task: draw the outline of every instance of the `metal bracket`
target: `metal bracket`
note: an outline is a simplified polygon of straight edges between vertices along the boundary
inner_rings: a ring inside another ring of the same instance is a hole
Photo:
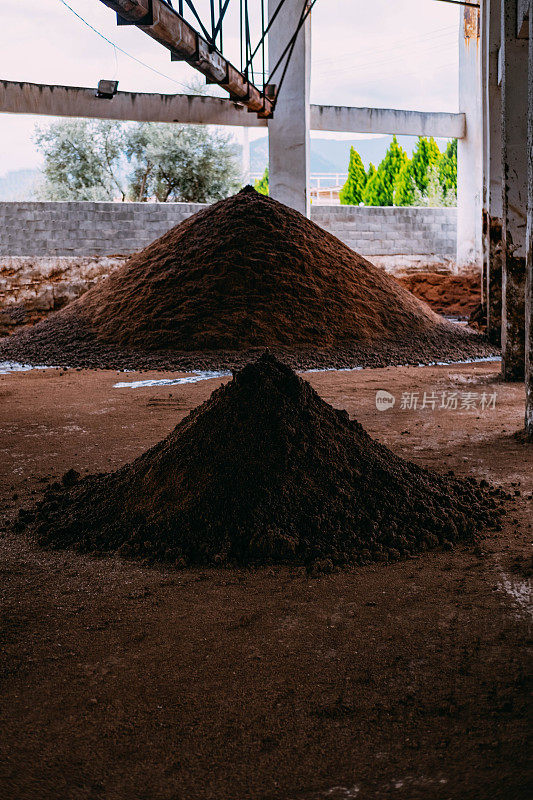
[[[117,13],[117,26],[126,26],[139,25],[148,27],[154,25],[153,6],[152,0],[150,0],[149,5],[149,12],[145,16],[140,19],[133,21],[128,20],[122,17]]]
[[[112,99],[117,93],[118,81],[114,80],[107,80],[103,79],[99,81],[96,93],[96,97],[101,98],[108,99]]]

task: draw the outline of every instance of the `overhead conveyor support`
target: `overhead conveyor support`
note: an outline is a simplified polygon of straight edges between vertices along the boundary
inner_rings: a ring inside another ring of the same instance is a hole
[[[231,99],[242,104],[260,117],[270,118],[273,112],[273,102],[228,61],[213,45],[204,38],[174,9],[162,0],[99,0],[104,4],[116,12],[119,18],[119,24],[133,24],[169,50],[173,59],[185,61],[204,75],[209,83],[216,83],[229,93]]]

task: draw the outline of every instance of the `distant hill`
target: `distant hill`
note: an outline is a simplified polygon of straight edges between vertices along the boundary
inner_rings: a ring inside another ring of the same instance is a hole
[[[358,151],[367,169],[371,161],[376,167],[383,158],[393,138],[390,134],[379,138],[343,140],[312,138],[311,143],[311,172],[347,172],[351,145]],[[262,137],[250,142],[250,151],[251,171],[255,173],[264,171],[267,161],[267,137]],[[417,137],[400,135],[396,138],[410,158],[417,141]],[[445,148],[447,140],[438,139],[437,143],[442,152]]]
[[[37,169],[15,169],[0,176],[0,200],[32,200],[36,185],[41,175],[41,171]]]
[[[268,158],[268,141],[266,136],[250,142],[250,168],[252,173],[263,173],[266,166]],[[322,153],[313,146],[315,140],[313,140],[311,150],[311,172],[338,172],[339,168],[330,159],[326,153]],[[341,171],[345,171],[347,167],[343,167]]]

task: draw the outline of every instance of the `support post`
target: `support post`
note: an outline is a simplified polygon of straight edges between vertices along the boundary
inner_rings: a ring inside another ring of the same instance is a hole
[[[528,68],[528,41],[517,37],[517,0],[503,0],[501,20],[502,120],[502,208],[503,214],[502,241],[502,378],[507,381],[524,380],[525,348],[525,290],[527,175],[527,117],[528,89],[526,76]]]
[[[482,122],[482,254],[481,293],[481,306],[486,312],[487,306],[487,295],[489,250],[486,221],[488,205],[488,185],[490,170],[489,114],[488,101],[488,68],[489,30],[490,0],[486,0],[481,4],[480,13],[481,81]]]
[[[273,119],[268,120],[269,156],[269,190],[270,196],[309,217],[310,212],[310,93],[311,43],[311,20],[309,15],[298,35],[284,81],[278,97]],[[302,13],[307,4],[307,0],[286,0],[269,33],[269,62],[271,71],[280,57],[289,40],[296,29]],[[273,15],[279,4],[279,0],[269,0],[269,18]],[[273,83],[279,83],[283,69],[283,65],[272,78]]]
[[[461,268],[467,266],[482,268],[482,219],[483,147],[482,124],[480,31],[479,10],[471,7],[465,7],[461,12],[461,21],[459,33],[459,110],[466,115],[466,136],[458,141],[457,210],[457,266]]]
[[[251,179],[250,170],[250,148],[249,129],[242,127],[242,171],[243,175],[242,179],[244,185],[249,184]]]
[[[485,82],[483,88],[484,92],[485,178],[485,192],[483,214],[484,249],[485,263],[485,304],[487,319],[487,336],[492,343],[499,346],[501,342],[502,266],[502,150],[501,127],[501,90],[498,75],[498,61],[501,39],[501,0],[486,0],[485,4],[484,31]]]
[[[530,3],[529,16],[529,64],[528,87],[528,138],[527,142],[528,164],[528,198],[526,244],[526,278],[525,315],[526,331],[525,354],[526,389],[526,405],[525,418],[526,438],[533,443],[533,3]]]

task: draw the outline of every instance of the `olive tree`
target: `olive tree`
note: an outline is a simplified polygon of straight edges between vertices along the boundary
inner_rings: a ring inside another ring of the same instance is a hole
[[[235,145],[230,137],[209,127],[163,123],[128,123],[94,120],[68,120],[54,123],[45,128],[36,128],[35,141],[44,158],[43,182],[39,194],[42,199],[57,200],[109,200],[209,202],[224,198],[238,189],[240,184],[240,173]]]

